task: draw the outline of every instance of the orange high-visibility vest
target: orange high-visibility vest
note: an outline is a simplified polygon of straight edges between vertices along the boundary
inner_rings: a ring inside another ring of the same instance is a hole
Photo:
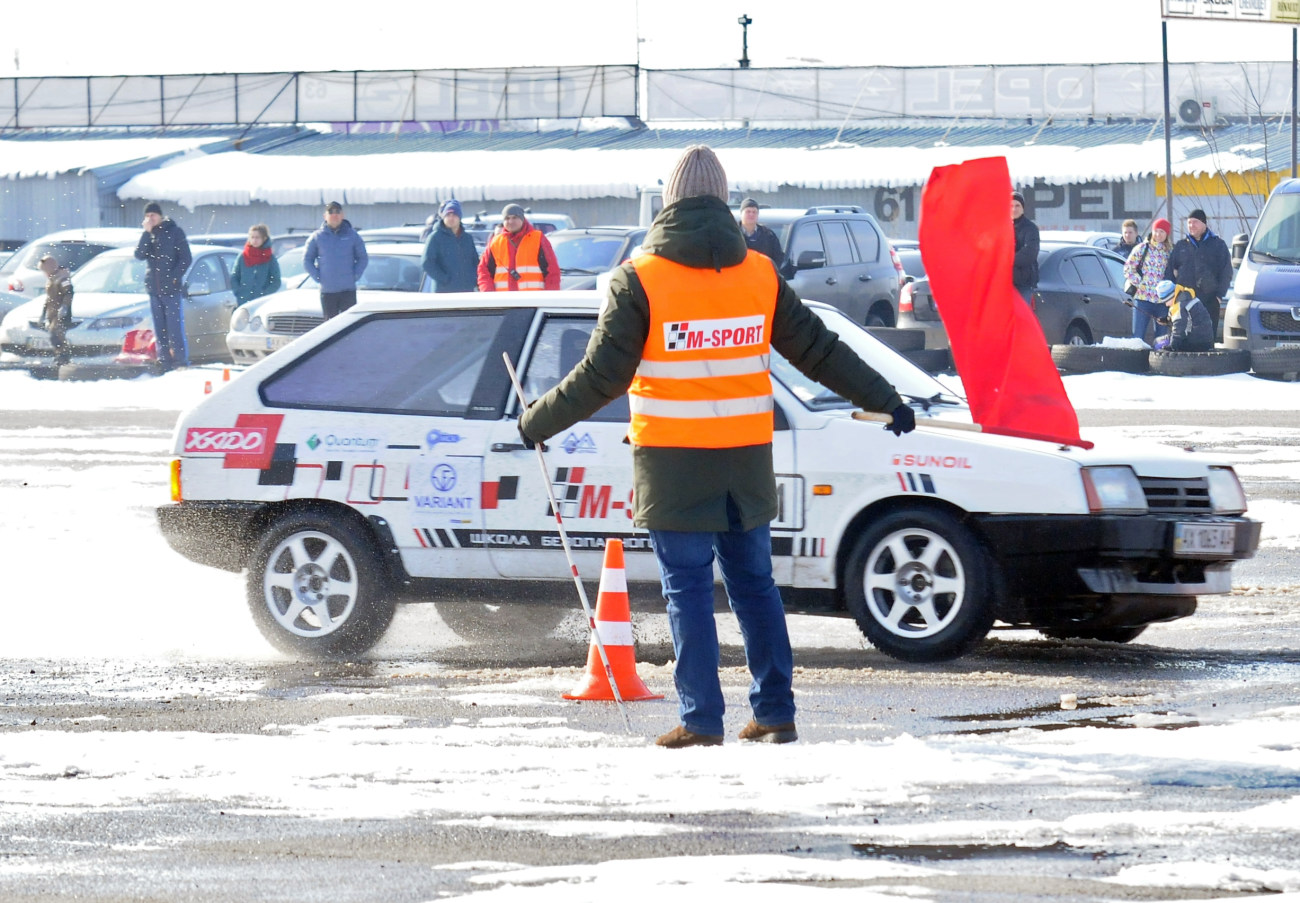
[[[503,231],[493,238],[490,246],[495,263],[494,280],[495,289],[499,291],[522,290],[540,290],[544,288],[544,279],[540,264],[541,252],[541,231],[530,228],[515,247],[510,240],[510,233]],[[510,274],[512,267],[511,256],[512,248],[514,252],[513,268],[519,277],[512,290]]]
[[[629,390],[631,417],[629,438],[635,445],[694,448],[727,448],[771,443],[773,432],[773,399],[769,370],[771,334],[778,284],[771,260],[751,250],[741,264],[721,270],[689,267],[661,257],[645,254],[632,262],[649,299],[650,327],[641,362]]]

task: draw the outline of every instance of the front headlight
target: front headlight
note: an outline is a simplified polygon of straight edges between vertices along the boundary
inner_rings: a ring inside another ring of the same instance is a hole
[[[1246,497],[1234,469],[1230,467],[1211,467],[1209,471],[1208,484],[1210,500],[1215,514],[1243,514],[1247,509]]]
[[[261,331],[263,327],[262,320],[259,316],[252,316],[249,322],[249,331],[256,332]]]
[[[1145,514],[1148,510],[1145,495],[1138,479],[1132,468],[1127,466],[1084,467],[1081,472],[1085,491],[1090,510],[1094,513],[1129,514]]]
[[[135,316],[106,317],[95,319],[86,326],[87,330],[128,330],[142,322],[145,317],[139,315]]]
[[[245,331],[249,320],[249,313],[244,307],[239,307],[232,316],[230,322],[230,329],[237,331]]]

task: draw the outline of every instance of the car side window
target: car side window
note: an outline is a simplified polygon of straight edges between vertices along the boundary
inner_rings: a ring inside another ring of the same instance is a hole
[[[1093,254],[1082,254],[1071,258],[1084,285],[1089,287],[1104,288],[1110,287],[1110,283],[1099,259]]]
[[[1122,288],[1126,281],[1124,274],[1124,263],[1114,258],[1103,256],[1101,261],[1109,276],[1111,286],[1115,288]]]
[[[223,288],[229,288],[229,279],[235,268],[239,254],[233,253],[219,253],[217,256],[220,260],[225,278],[225,283]]]
[[[831,221],[820,223],[827,252],[827,266],[839,266],[848,265],[854,262],[852,249],[847,228],[844,223]]]
[[[849,224],[859,255],[859,259],[865,262],[875,262],[879,259],[880,251],[880,235],[868,222],[860,220],[851,220]]]
[[[1080,286],[1084,285],[1083,279],[1075,266],[1075,258],[1062,260],[1059,265],[1059,271],[1062,281],[1068,285]]]
[[[222,291],[226,288],[226,278],[222,268],[215,255],[206,255],[196,259],[191,268],[187,281],[192,290],[202,288],[210,293]]]
[[[500,361],[503,340],[509,345],[510,333],[517,331],[516,318],[501,310],[466,313],[425,313],[417,315],[379,315],[366,319],[293,362],[267,380],[259,389],[267,406],[443,416],[478,416],[479,386],[488,357],[494,357],[494,370],[505,370]],[[505,394],[491,400],[499,413]]]
[[[790,250],[787,256],[788,261],[797,264],[804,252],[813,252],[816,256],[824,259],[825,255],[821,234],[815,222],[801,224],[795,228],[791,241]]]
[[[525,395],[529,399],[538,398],[560,382],[584,357],[586,348],[596,324],[595,318],[547,317],[540,332],[522,379]],[[626,423],[631,419],[628,398],[624,395],[607,404],[588,420]]]

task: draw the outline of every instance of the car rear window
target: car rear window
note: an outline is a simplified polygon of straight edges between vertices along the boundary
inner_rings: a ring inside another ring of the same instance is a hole
[[[493,357],[495,369],[505,370],[500,361],[503,339],[516,346],[523,341],[518,317],[503,311],[424,313],[417,315],[378,315],[362,321],[294,361],[261,386],[262,401],[269,406],[437,416],[463,416],[479,414],[476,393],[486,361]],[[497,408],[505,401],[503,393],[491,403]],[[524,311],[526,320],[531,320],[531,311]]]

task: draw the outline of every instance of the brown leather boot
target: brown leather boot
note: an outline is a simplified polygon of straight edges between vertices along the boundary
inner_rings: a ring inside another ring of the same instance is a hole
[[[796,741],[798,737],[795,724],[789,723],[778,725],[762,725],[751,719],[748,724],[739,732],[739,738],[744,741],[778,743],[786,743]]]
[[[671,731],[660,736],[656,739],[656,745],[668,748],[682,748],[694,746],[718,746],[723,744],[724,736],[699,734],[693,732],[682,726],[678,726]]]

